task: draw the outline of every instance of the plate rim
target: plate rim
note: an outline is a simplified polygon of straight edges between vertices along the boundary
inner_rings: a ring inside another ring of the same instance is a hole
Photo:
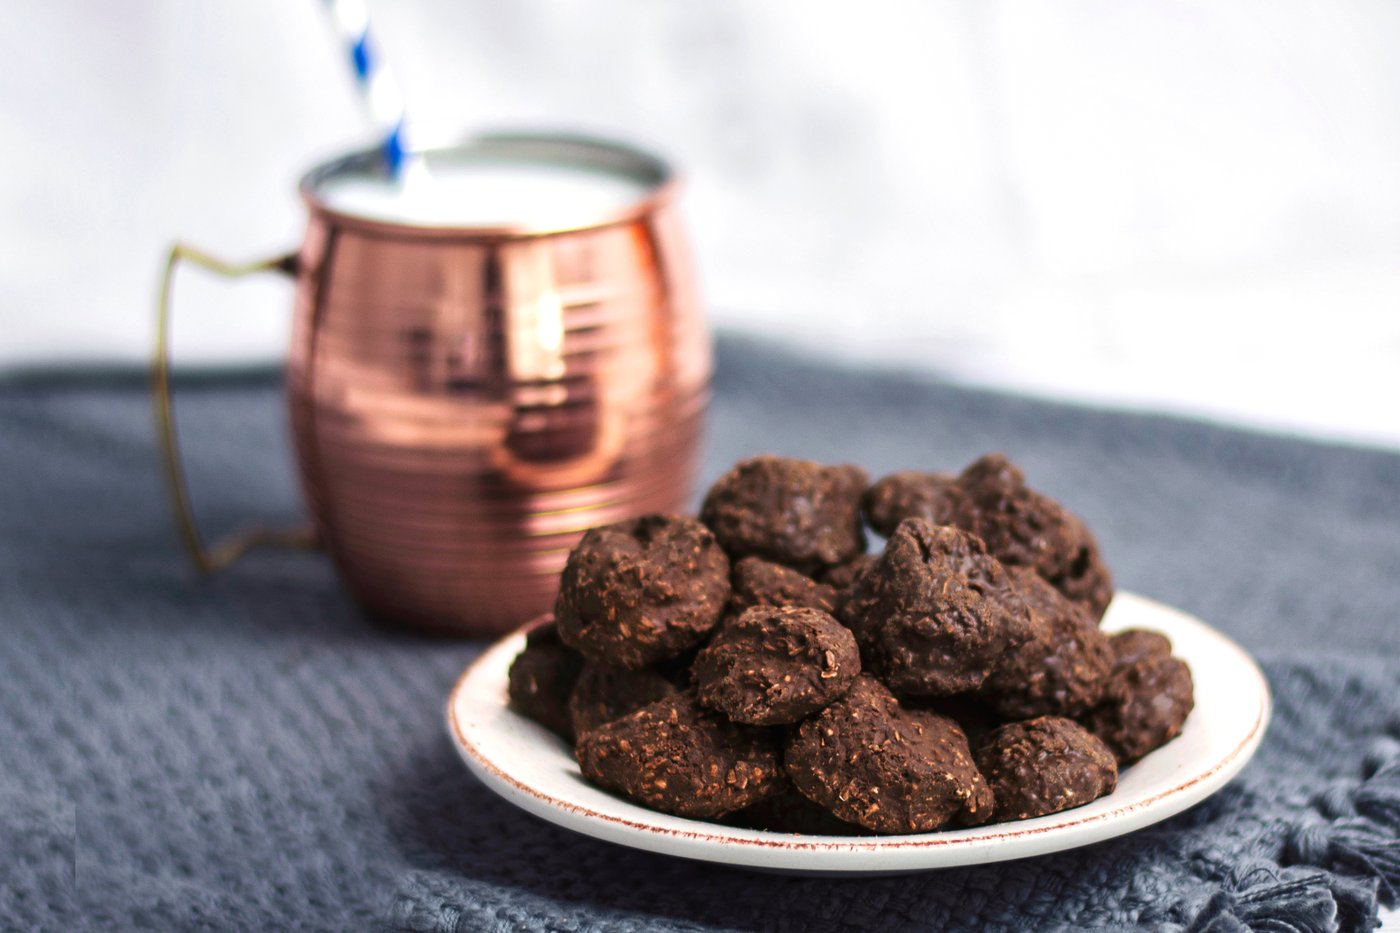
[[[532,814],[564,829],[616,844],[677,857],[745,868],[797,872],[814,875],[893,874],[1011,860],[1084,846],[1130,833],[1174,816],[1209,797],[1230,782],[1252,758],[1261,743],[1272,716],[1273,699],[1268,681],[1255,659],[1236,642],[1206,622],[1165,603],[1122,590],[1115,597],[1176,616],[1178,620],[1203,629],[1238,656],[1254,681],[1259,702],[1255,720],[1235,747],[1204,771],[1193,770],[1179,782],[1146,798],[1105,810],[1076,816],[1073,809],[1033,819],[995,825],[1007,828],[993,831],[985,827],[907,835],[831,836],[793,834],[747,829],[660,813],[656,816],[695,825],[694,829],[663,826],[598,811],[589,806],[558,797],[509,775],[473,743],[457,713],[460,695],[475,673],[486,670],[500,653],[514,645],[517,649],[534,620],[490,644],[457,678],[446,700],[446,725],[459,755],[471,771],[495,793]],[[802,859],[822,855],[849,857],[893,852],[961,853],[965,858],[899,866],[881,869],[800,864]],[[1114,823],[1116,831],[1080,839],[1085,828]],[[1043,845],[1047,833],[1059,833],[1052,845]]]

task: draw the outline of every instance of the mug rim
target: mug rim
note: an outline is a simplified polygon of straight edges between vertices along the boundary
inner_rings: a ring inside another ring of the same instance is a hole
[[[622,206],[576,223],[550,225],[514,224],[449,224],[394,220],[362,214],[332,206],[323,195],[325,183],[348,174],[388,177],[388,165],[382,147],[355,150],[315,165],[302,175],[297,190],[310,212],[331,218],[337,226],[400,237],[495,239],[521,239],[596,229],[634,221],[674,198],[681,181],[670,162],[655,153],[626,142],[584,132],[545,130],[494,130],[468,134],[450,143],[414,148],[414,155],[448,154],[495,148],[574,150],[578,154],[590,153],[596,166],[631,175],[644,186],[641,195]],[[589,164],[581,158],[578,165]]]

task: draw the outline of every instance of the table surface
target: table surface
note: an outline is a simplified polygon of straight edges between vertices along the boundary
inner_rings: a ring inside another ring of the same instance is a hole
[[[1155,828],[1062,858],[846,884],[758,877],[613,848],[542,824],[497,799],[467,775],[443,733],[441,708],[453,680],[482,646],[394,632],[364,617],[342,592],[326,559],[314,554],[261,553],[216,578],[197,579],[177,549],[163,501],[141,377],[131,374],[30,376],[0,384],[0,608],[8,649],[0,655],[0,843],[8,884],[0,887],[0,925],[64,928],[345,928],[385,924],[404,929],[835,929],[848,925],[912,929],[972,922],[1184,925],[1208,912],[1310,909],[1286,887],[1351,918],[1374,901],[1374,881],[1341,860],[1342,844],[1392,854],[1395,836],[1367,815],[1364,803],[1400,779],[1400,456],[1170,420],[1059,406],[887,374],[830,368],[753,343],[722,339],[703,478],[709,481],[738,457],[763,451],[863,464],[875,475],[898,468],[954,469],[990,449],[1021,462],[1033,484],[1064,500],[1096,529],[1121,586],[1181,607],[1216,625],[1262,659],[1280,706],[1258,763],[1212,801]],[[192,380],[180,388],[180,417],[198,509],[210,530],[299,516],[276,379],[254,374]],[[1323,798],[1353,809],[1328,812]]]

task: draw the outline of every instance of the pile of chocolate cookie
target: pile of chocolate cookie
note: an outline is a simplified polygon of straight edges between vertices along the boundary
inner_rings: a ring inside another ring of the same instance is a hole
[[[870,485],[862,469],[767,456],[741,461],[708,491],[699,517],[652,515],[588,531],[564,568],[553,620],[534,627],[509,673],[513,707],[569,740],[586,779],[638,803],[671,814],[777,831],[821,834],[908,833],[1035,817],[1084,804],[1115,789],[1119,769],[1177,736],[1193,705],[1191,673],[1161,634],[1136,629],[1107,637],[1098,625],[1114,593],[1111,578],[1089,529],[1059,504],[1027,486],[1021,471],[1001,455],[987,455],[957,475],[902,471]],[[867,554],[866,524],[888,540],[881,554]]]

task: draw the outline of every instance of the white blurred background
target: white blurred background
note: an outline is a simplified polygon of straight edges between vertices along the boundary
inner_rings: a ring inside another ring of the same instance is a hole
[[[685,207],[717,324],[798,342],[810,352],[1057,396],[1181,412],[1310,435],[1400,445],[1400,4],[1389,0],[1220,0],[1143,2],[785,2],[370,0],[372,22],[420,125],[434,136],[481,126],[556,124],[631,137],[674,156],[690,177]],[[319,0],[112,3],[11,0],[0,50],[0,367],[144,359],[150,339],[153,294],[163,250],[177,235],[238,260],[279,252],[298,242],[302,218],[293,183],[308,164],[372,138],[338,44]],[[192,273],[180,280],[178,356],[191,365],[277,357],[287,342],[289,290],[283,282],[215,283]]]

